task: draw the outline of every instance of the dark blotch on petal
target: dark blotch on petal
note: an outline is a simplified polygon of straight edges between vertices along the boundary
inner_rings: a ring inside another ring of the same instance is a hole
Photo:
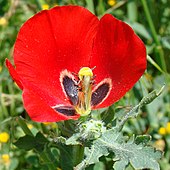
[[[74,116],[76,113],[76,111],[74,110],[75,109],[69,106],[58,106],[54,108],[57,112],[61,113],[67,116]]]
[[[101,84],[92,94],[91,103],[92,106],[95,106],[102,102],[103,100],[107,95],[109,91],[110,86],[109,83],[105,83]]]
[[[64,76],[63,79],[63,83],[64,89],[68,97],[74,106],[75,104],[76,106],[78,99],[78,91],[77,87],[75,83],[70,77],[66,76]]]

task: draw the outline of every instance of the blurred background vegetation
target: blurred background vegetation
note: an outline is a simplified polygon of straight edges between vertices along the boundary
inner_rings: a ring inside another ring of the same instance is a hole
[[[148,64],[146,72],[140,80],[131,91],[126,94],[122,99],[111,107],[103,110],[93,112],[96,118],[100,115],[107,124],[107,114],[108,110],[116,114],[124,114],[128,108],[138,103],[140,99],[154,89],[160,89],[165,83],[165,88],[162,94],[152,103],[144,108],[141,112],[141,116],[136,119],[129,120],[124,129],[124,133],[131,135],[134,133],[137,134],[149,134],[153,137],[151,145],[163,151],[164,155],[160,163],[162,170],[170,170],[170,1],[168,0],[0,0],[0,169],[5,170],[36,169],[40,169],[41,162],[36,154],[32,151],[27,152],[17,149],[12,143],[19,137],[23,135],[23,133],[19,125],[21,123],[18,116],[27,117],[23,108],[21,92],[15,83],[11,79],[4,63],[6,57],[12,60],[13,47],[18,31],[24,22],[36,13],[43,9],[48,9],[57,6],[73,4],[83,6],[100,17],[106,13],[109,13],[126,22],[131,26],[144,42],[147,48],[148,60]],[[57,123],[38,123],[27,121],[27,126],[31,131],[35,133],[39,130],[48,135],[48,131],[56,133],[58,125]],[[92,169],[107,169],[106,165],[104,164],[93,165]],[[109,117],[109,119],[114,119],[113,117]]]

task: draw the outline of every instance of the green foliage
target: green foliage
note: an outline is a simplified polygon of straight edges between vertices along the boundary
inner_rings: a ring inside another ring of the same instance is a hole
[[[26,151],[33,149],[34,149],[39,152],[42,152],[43,151],[45,146],[49,143],[47,139],[39,132],[35,137],[28,135],[25,136],[18,139],[18,141],[13,144],[16,145],[18,148],[28,150]]]
[[[114,155],[112,159],[115,163],[113,167],[116,170],[122,169],[123,170],[130,164],[136,169],[140,169],[149,168],[159,170],[159,165],[157,161],[162,157],[161,151],[155,151],[155,149],[147,145],[150,141],[151,137],[148,135],[137,136],[136,138],[132,137],[131,139],[127,140],[127,136],[123,136],[121,130],[127,120],[130,118],[138,116],[139,112],[139,109],[150,103],[157,97],[160,95],[164,87],[162,87],[158,92],[154,91],[150,93],[142,99],[140,103],[134,107],[118,122],[116,126],[110,129],[106,130],[103,123],[99,121],[92,120],[82,123],[79,127],[79,132],[74,134],[68,139],[66,141],[66,145],[82,145],[87,143],[92,140],[92,142],[89,147],[85,147],[85,154],[86,158],[78,165],[74,168],[77,170],[83,170],[88,166],[95,163],[99,162],[99,158],[103,156],[107,156],[112,153]],[[90,135],[93,134],[93,136]],[[97,132],[97,137],[96,135]]]
[[[114,165],[114,169],[117,170],[124,170],[126,166],[130,163],[136,169],[140,169],[149,168],[153,169],[158,170],[160,169],[157,160],[161,158],[161,153],[160,151],[156,151],[151,147],[146,146],[141,143],[137,145],[135,139],[132,139],[126,142],[124,142],[125,140],[121,133],[112,129],[111,130],[107,130],[102,136],[93,142],[93,145],[85,150],[86,158],[82,163],[78,165],[75,169],[78,170],[84,169],[87,166],[94,163],[99,162],[99,158],[104,155],[105,156],[106,156],[113,152],[114,153],[113,160],[117,162]]]
[[[169,125],[170,121],[170,37],[170,14],[169,10],[170,0],[162,0],[158,1],[154,0],[128,0],[117,0],[114,6],[109,5],[108,0],[25,0],[21,1],[15,0],[0,0],[0,19],[3,18],[5,22],[0,24],[0,133],[6,131],[10,136],[10,140],[6,143],[1,143],[0,160],[0,169],[5,170],[27,169],[34,170],[38,169],[45,170],[47,169],[52,170],[58,168],[66,170],[70,170],[74,167],[81,169],[85,166],[87,170],[122,169],[126,168],[127,170],[147,168],[155,169],[159,169],[157,160],[159,160],[160,170],[166,170],[170,169],[170,129]],[[65,5],[76,4],[86,7],[100,18],[104,13],[109,13],[131,25],[136,32],[144,42],[147,48],[148,69],[141,79],[129,93],[113,106],[107,108],[93,111],[90,118],[84,120],[74,121],[67,121],[49,125],[30,122],[24,110],[22,102],[21,92],[17,86],[13,83],[5,66],[4,62],[7,57],[12,60],[13,45],[20,27],[30,17],[41,10],[45,4],[50,8],[56,5]],[[147,94],[154,89],[159,89],[165,83],[162,95],[157,98],[160,93],[155,91],[148,95]],[[163,157],[160,161],[161,153],[153,148],[161,149],[164,153]],[[2,159],[6,153],[9,157],[9,162]],[[14,142],[17,147],[13,147]],[[147,96],[143,99],[142,100],[142,96]],[[162,128],[164,133],[159,130]],[[18,117],[20,115],[25,118]]]

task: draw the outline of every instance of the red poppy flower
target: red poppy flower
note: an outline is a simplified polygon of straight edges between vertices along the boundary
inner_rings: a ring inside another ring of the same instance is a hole
[[[27,21],[21,28],[16,41],[14,49],[14,57],[15,69],[7,59],[6,64],[13,79],[23,91],[23,98],[24,106],[32,120],[40,122],[52,122],[70,119],[76,119],[80,116],[86,115],[90,113],[91,109],[96,109],[110,106],[121,98],[137,81],[143,73],[146,67],[146,52],[144,44],[129,26],[125,23],[115,18],[109,14],[104,15],[100,20],[94,15],[84,8],[77,6],[65,6],[54,8],[40,12]]]

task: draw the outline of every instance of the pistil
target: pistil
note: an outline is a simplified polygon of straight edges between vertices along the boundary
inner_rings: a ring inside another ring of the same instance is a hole
[[[78,100],[77,105],[76,103],[75,109],[77,112],[83,116],[88,115],[90,113],[91,109],[91,104],[92,88],[93,74],[92,69],[91,69],[88,67],[84,67],[82,68],[81,68],[78,74],[79,80],[80,80],[79,83]]]

